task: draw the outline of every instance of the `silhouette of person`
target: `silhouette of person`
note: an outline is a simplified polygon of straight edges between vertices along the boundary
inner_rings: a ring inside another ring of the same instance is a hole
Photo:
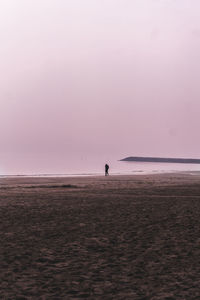
[[[109,165],[107,164],[105,164],[105,176],[109,175],[108,171],[109,169]]]

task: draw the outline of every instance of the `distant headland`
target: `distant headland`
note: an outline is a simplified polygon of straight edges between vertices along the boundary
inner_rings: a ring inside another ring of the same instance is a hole
[[[132,157],[127,157],[123,159],[119,160],[121,161],[130,162],[146,162],[163,163],[176,163],[193,164],[200,164],[200,159],[176,158],[169,158],[151,157],[134,157],[130,156]]]

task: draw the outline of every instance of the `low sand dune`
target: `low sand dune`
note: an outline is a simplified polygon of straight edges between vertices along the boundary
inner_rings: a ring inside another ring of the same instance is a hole
[[[96,177],[78,178],[8,178],[0,179],[0,261],[0,299],[141,299],[172,299],[200,299],[200,176],[185,174],[167,174],[169,175]]]

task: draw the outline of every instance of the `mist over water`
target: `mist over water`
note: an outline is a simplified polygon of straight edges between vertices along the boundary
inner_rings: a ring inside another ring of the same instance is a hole
[[[61,176],[64,175],[69,176],[104,175],[104,167],[107,162],[110,167],[109,171],[110,175],[125,175],[148,174],[172,172],[188,172],[200,171],[200,165],[196,164],[185,164],[163,163],[152,163],[119,161],[122,157],[116,157],[101,155],[95,157],[89,156],[75,157],[64,155],[66,156],[57,156],[56,158],[51,155],[36,156],[24,155],[17,158],[14,163],[11,156],[3,159],[5,163],[0,170],[0,176],[15,175],[30,175],[34,176],[49,175]],[[10,171],[5,172],[6,169]]]

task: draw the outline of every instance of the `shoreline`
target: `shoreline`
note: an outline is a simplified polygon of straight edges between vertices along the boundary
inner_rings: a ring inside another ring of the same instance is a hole
[[[5,175],[0,175],[0,178],[49,178],[76,178],[95,177],[93,178],[100,177],[106,177],[103,173],[87,173],[83,174],[17,174],[11,175],[13,174]],[[190,170],[183,171],[181,170],[174,171],[170,170],[172,171],[153,171],[149,172],[143,171],[134,171],[131,173],[112,173],[107,176],[108,177],[125,176],[134,176],[161,175],[174,174],[174,175],[178,174],[195,175],[193,174],[200,175],[200,171]]]

